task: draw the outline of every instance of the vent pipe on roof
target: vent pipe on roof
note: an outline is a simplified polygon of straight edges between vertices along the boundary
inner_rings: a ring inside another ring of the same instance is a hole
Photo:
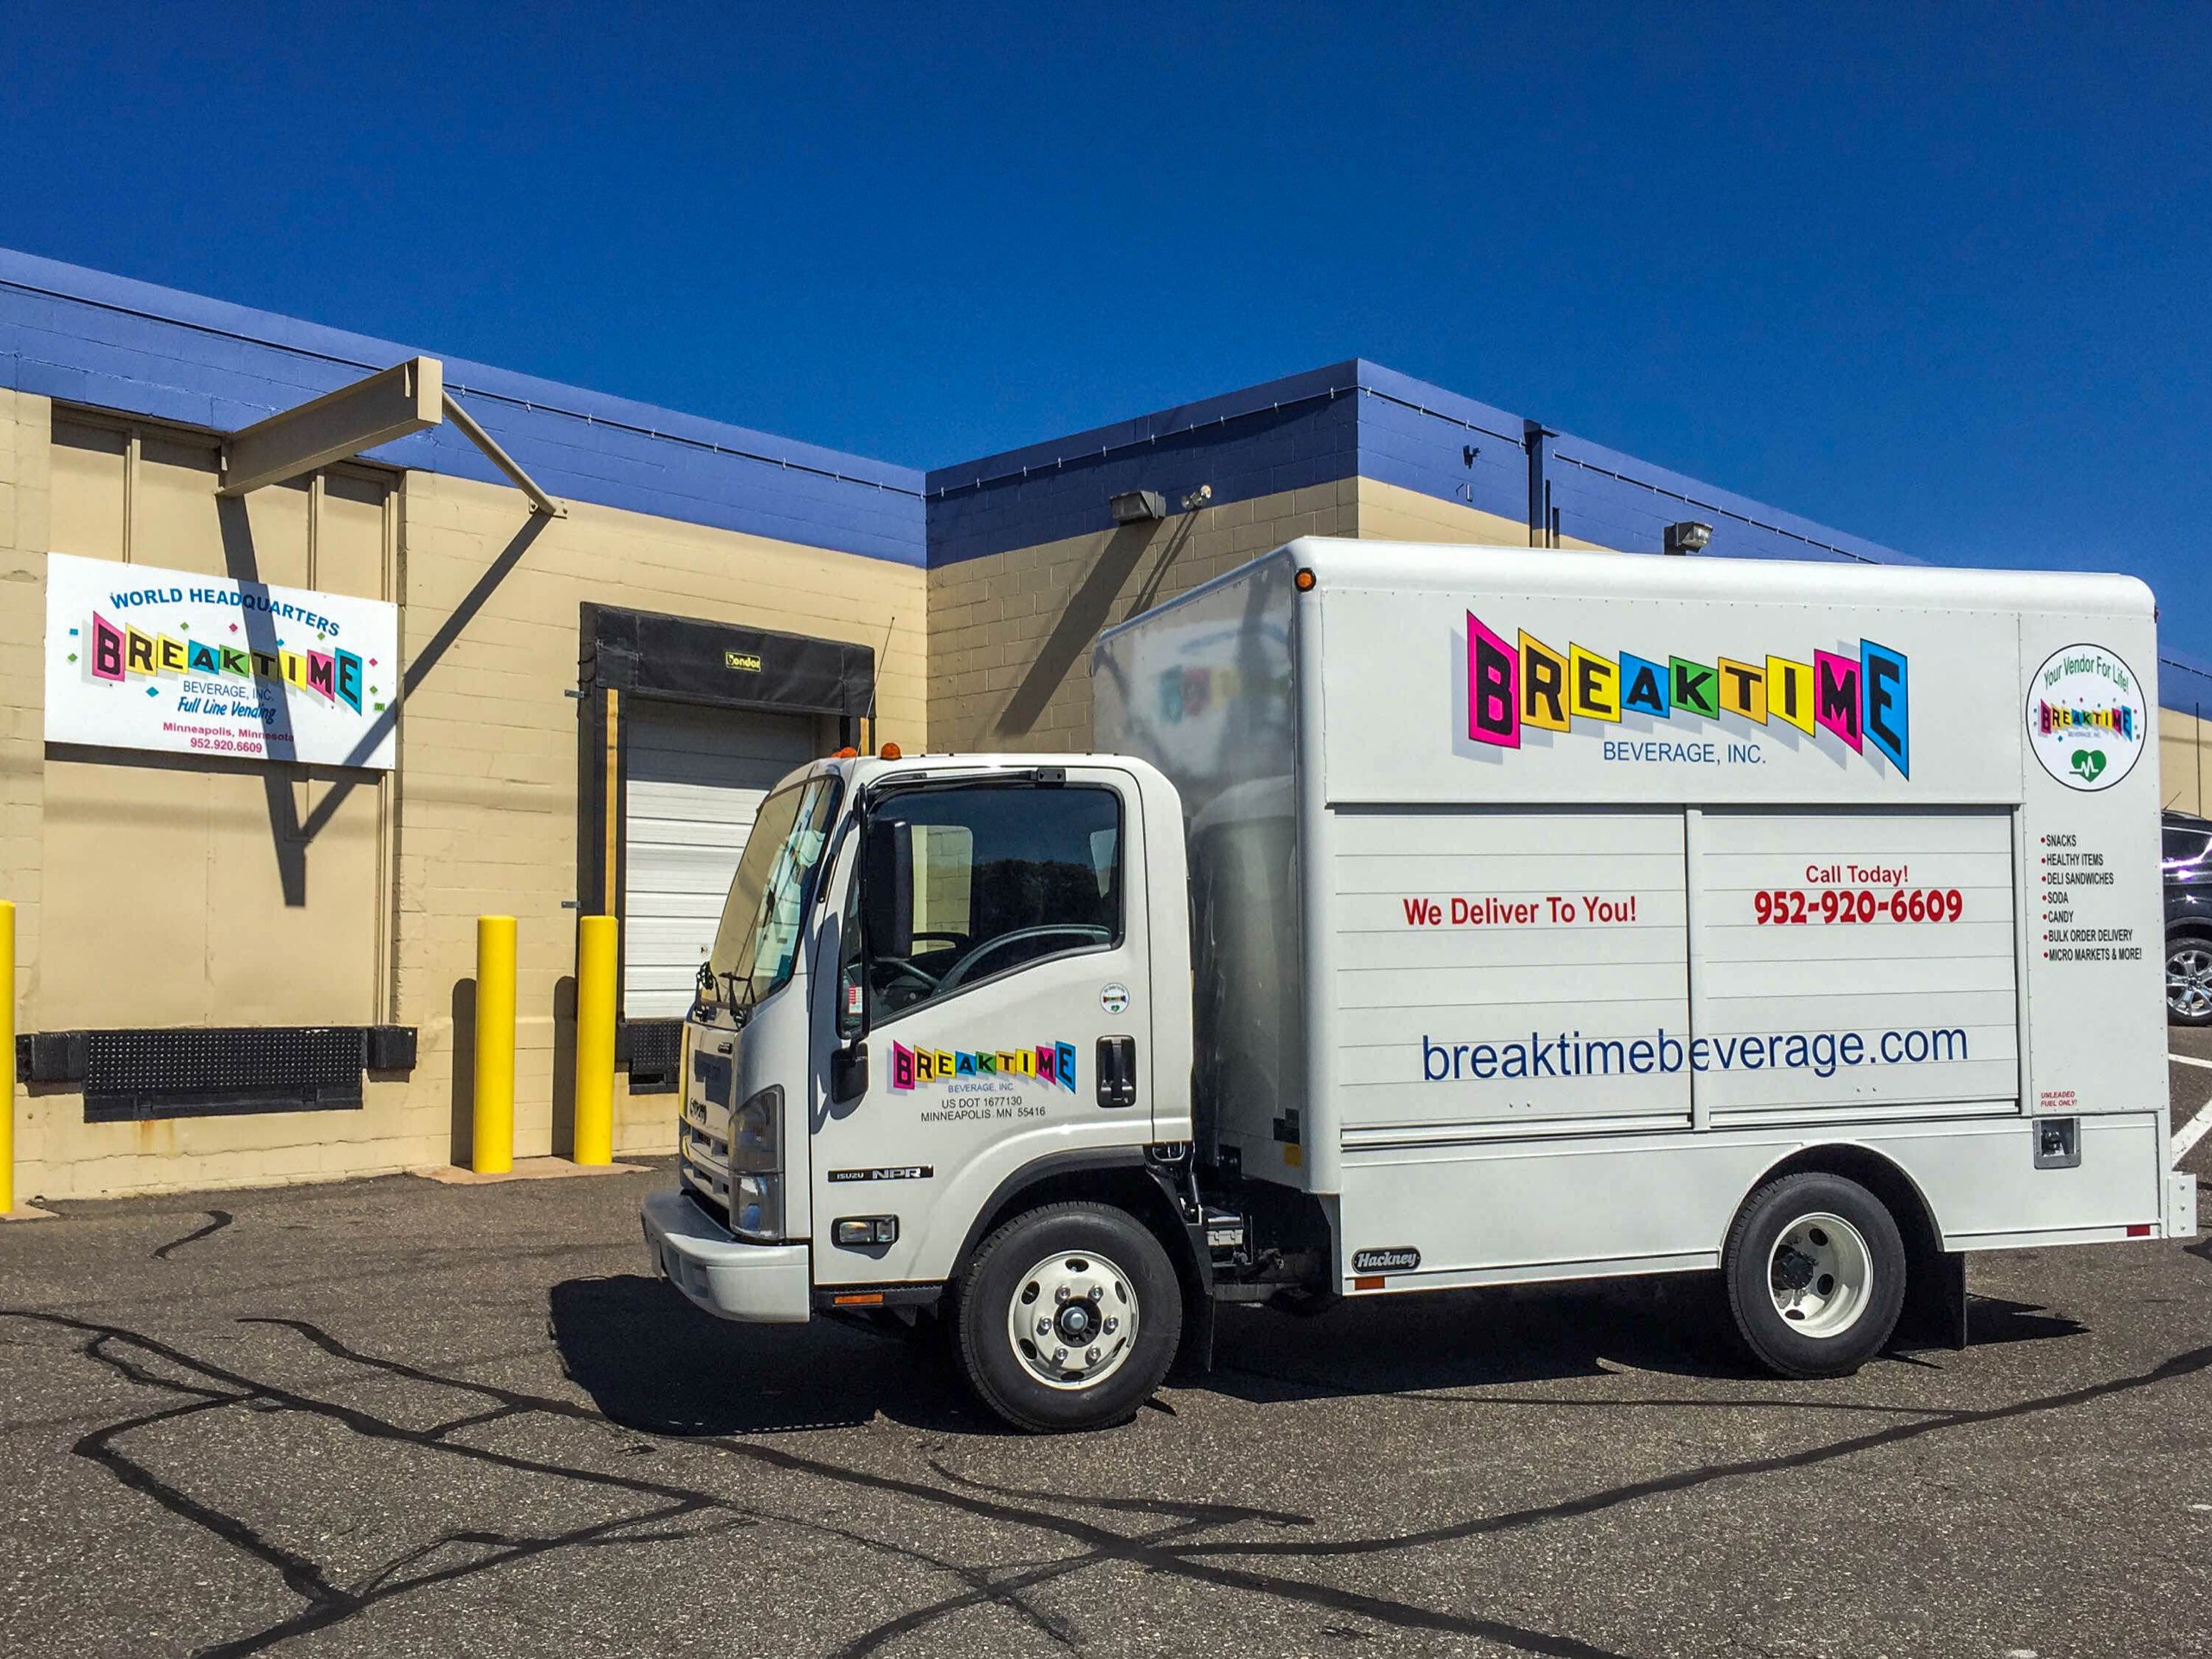
[[[1524,421],[1524,446],[1528,454],[1529,475],[1528,523],[1529,547],[1546,546],[1551,539],[1546,473],[1547,440],[1556,434],[1534,420]]]

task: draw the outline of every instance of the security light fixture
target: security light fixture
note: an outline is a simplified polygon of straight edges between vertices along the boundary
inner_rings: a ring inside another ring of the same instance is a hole
[[[1180,509],[1187,512],[1205,505],[1211,501],[1213,493],[1211,484],[1203,484],[1180,498]]]
[[[1682,521],[1667,524],[1663,533],[1663,552],[1669,555],[1685,555],[1701,550],[1708,545],[1712,533],[1712,525],[1698,521]]]
[[[1159,491],[1140,489],[1116,494],[1109,499],[1109,505],[1116,524],[1125,525],[1163,519],[1166,510],[1165,498]]]

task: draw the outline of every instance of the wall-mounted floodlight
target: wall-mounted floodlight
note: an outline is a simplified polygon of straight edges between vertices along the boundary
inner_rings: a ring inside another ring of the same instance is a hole
[[[1182,497],[1179,503],[1181,510],[1187,512],[1206,505],[1212,500],[1213,493],[1210,484],[1203,484]]]
[[[1116,494],[1109,499],[1109,505],[1116,524],[1124,525],[1164,519],[1166,509],[1164,497],[1160,492],[1150,490],[1135,490]]]
[[[1663,533],[1663,552],[1669,555],[1685,555],[1702,550],[1708,545],[1712,533],[1712,525],[1698,521],[1683,521],[1667,524]]]

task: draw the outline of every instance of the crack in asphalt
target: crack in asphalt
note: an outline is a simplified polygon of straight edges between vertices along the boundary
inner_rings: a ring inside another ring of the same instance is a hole
[[[532,1415],[620,1428],[594,1407],[454,1376],[358,1350],[307,1320],[250,1317],[238,1322],[286,1331],[346,1366],[477,1398],[482,1407],[420,1429],[248,1374],[121,1325],[30,1308],[0,1313],[82,1337],[80,1354],[132,1384],[169,1395],[172,1403],[95,1427],[72,1448],[124,1486],[270,1569],[305,1605],[274,1624],[199,1649],[204,1659],[233,1659],[351,1618],[383,1601],[564,1550],[621,1548],[705,1537],[766,1523],[806,1529],[944,1573],[959,1586],[950,1593],[878,1624],[834,1649],[842,1659],[861,1659],[966,1609],[989,1605],[1019,1618],[1059,1649],[1078,1650],[1084,1632],[1032,1599],[1032,1591],[1093,1567],[1119,1565],[1406,1630],[1479,1637],[1522,1652],[1575,1659],[1623,1659],[1617,1652],[1570,1636],[1261,1569],[1258,1564],[1377,1557],[1580,1518],[1655,1497],[1818,1465],[1937,1434],[2066,1410],[2212,1368],[2212,1346],[2190,1350],[2146,1370],[1997,1407],[1969,1410],[1875,1405],[1840,1408],[1913,1414],[1916,1420],[1791,1452],[1708,1465],[1560,1500],[1411,1532],[1351,1539],[1219,1537],[1217,1529],[1263,1525],[1278,1532],[1314,1526],[1313,1516],[1224,1503],[1013,1490],[959,1473],[934,1455],[925,1465],[941,1484],[857,1469],[728,1434],[652,1436],[679,1445],[696,1445],[791,1476],[919,1503],[931,1510],[1059,1539],[1072,1553],[1049,1560],[976,1566],[852,1529],[727,1498],[711,1491],[473,1445],[453,1438],[467,1429]],[[402,1443],[536,1479],[569,1481],[645,1503],[642,1510],[543,1535],[465,1528],[442,1532],[348,1584],[334,1583],[321,1565],[159,1476],[118,1443],[132,1433],[235,1408],[320,1417],[365,1439]],[[1157,1517],[1165,1525],[1132,1534],[1046,1505],[1109,1516]],[[1800,1402],[1758,1400],[1740,1406],[1786,1408]],[[2189,1252],[2212,1262],[2211,1240]],[[1541,1403],[1649,1405],[1652,1401]],[[1513,1397],[1467,1403],[1535,1404]]]
[[[157,1248],[150,1253],[155,1260],[168,1260],[175,1250],[209,1236],[232,1225],[234,1218],[231,1212],[216,1208],[203,1212],[208,1218],[207,1224]]]

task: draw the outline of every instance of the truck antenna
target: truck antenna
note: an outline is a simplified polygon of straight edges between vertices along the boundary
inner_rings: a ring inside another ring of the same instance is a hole
[[[868,747],[874,747],[876,736],[876,692],[882,665],[897,618],[894,613],[887,621],[883,644],[876,655],[874,671],[871,676],[869,697],[866,713],[868,729]]]

